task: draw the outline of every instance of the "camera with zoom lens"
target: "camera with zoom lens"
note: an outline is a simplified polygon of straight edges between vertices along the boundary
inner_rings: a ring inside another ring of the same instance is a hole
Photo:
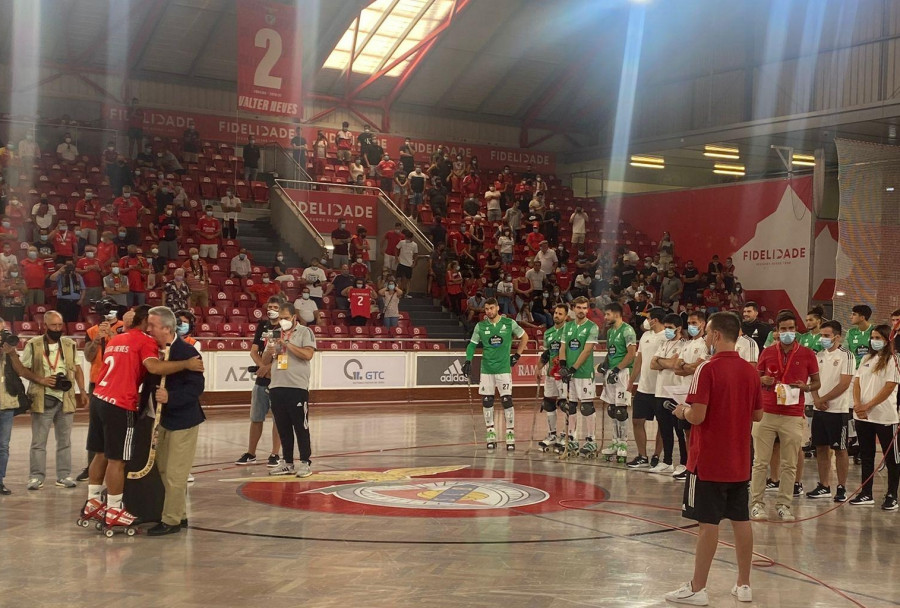
[[[14,347],[18,346],[20,340],[19,336],[13,334],[9,331],[3,328],[0,332],[0,343],[8,345]]]
[[[114,311],[118,311],[119,306],[112,300],[108,298],[101,298],[103,299],[89,301],[90,309],[95,313],[105,317]]]
[[[73,389],[73,383],[68,379],[64,373],[60,372],[54,376],[55,380],[54,389],[63,392],[67,392]]]

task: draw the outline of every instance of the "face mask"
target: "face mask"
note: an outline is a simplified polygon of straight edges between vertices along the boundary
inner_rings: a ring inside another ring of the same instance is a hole
[[[37,252],[35,252],[31,251],[33,252],[28,252],[27,256],[28,258],[33,260],[37,258]]]
[[[167,209],[166,211],[166,215],[169,216],[173,215],[173,210]]]
[[[115,312],[112,312],[104,317],[107,322],[115,322],[117,318],[117,314]]]
[[[270,282],[270,278],[268,277],[264,277],[263,279],[263,283],[266,284],[268,284]]]
[[[61,225],[57,228],[61,231],[64,232],[68,230],[68,226],[66,225]]]
[[[232,193],[231,192],[227,192],[226,195],[228,198],[232,197]],[[165,193],[165,188],[164,191]]]
[[[882,350],[886,345],[885,341],[881,340],[874,339],[870,341],[870,345],[873,351],[877,352]]]
[[[10,273],[11,277],[16,278],[20,275],[19,274],[18,272],[12,272]]]
[[[279,322],[280,326],[283,331],[289,331],[293,326],[293,321],[290,319],[281,319]]]
[[[689,334],[691,337],[695,337],[699,335],[700,333],[700,328],[696,326],[693,326],[689,325],[687,329]]]
[[[95,256],[95,252],[91,251],[87,251],[89,252],[86,252],[86,257],[89,259],[93,259]]]
[[[49,330],[48,328],[47,333],[47,335],[50,340],[55,342],[60,340],[62,336],[63,332],[61,331]]]
[[[277,261],[283,261],[283,256],[280,255],[276,257]]]
[[[184,281],[184,277],[180,276],[175,276],[174,279],[175,282],[180,283]]]
[[[363,288],[363,284],[361,283],[357,283],[356,286],[357,289]]]
[[[10,228],[11,224],[11,223],[7,221],[3,221],[2,224],[3,228]]]
[[[197,254],[192,254],[191,257],[192,260],[195,261],[199,260],[199,255]]]
[[[207,218],[208,217],[212,217],[213,213],[212,211],[206,211]]]
[[[649,321],[649,319],[645,319],[642,324],[642,329],[648,332],[651,328]]]
[[[125,238],[127,234],[126,232],[119,232],[118,234],[119,238]]]
[[[65,143],[71,143],[71,138],[65,138]]]
[[[48,239],[48,235],[40,235],[40,240],[46,242]]]
[[[779,338],[782,344],[788,345],[793,343],[795,340],[796,332],[782,332],[779,334]]]
[[[122,198],[128,199],[131,197],[131,193],[129,192],[124,192],[122,196],[124,197]]]
[[[340,223],[339,226],[342,229],[344,229],[346,225],[345,223]]]
[[[826,338],[822,337],[824,338],[820,338],[820,344],[823,348],[827,350],[831,348],[834,344],[834,340],[830,338]]]
[[[362,258],[357,258],[356,261],[356,263],[361,264],[362,262]]]
[[[152,249],[151,252],[152,255],[157,255],[159,253],[158,249]]]
[[[305,301],[306,300],[310,299],[310,295],[308,292],[304,292],[302,295],[302,297]]]
[[[244,260],[246,259],[246,254],[239,254],[239,259],[243,261]]]
[[[168,188],[161,188],[161,192],[164,194],[168,193]]]
[[[278,318],[279,314],[279,312],[274,310],[270,310],[266,312],[269,319],[274,320]]]
[[[183,337],[189,333],[190,327],[189,323],[179,323],[177,326],[177,331],[178,335]]]
[[[395,288],[395,284],[393,283],[389,283],[388,285],[388,289],[390,290],[394,290]]]
[[[664,331],[664,335],[667,340],[671,340],[675,338],[676,333],[675,329],[670,328],[666,328]]]

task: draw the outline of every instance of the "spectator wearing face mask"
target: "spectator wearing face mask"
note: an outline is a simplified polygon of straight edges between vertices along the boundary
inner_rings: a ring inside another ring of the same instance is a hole
[[[96,248],[92,245],[87,245],[85,252],[85,256],[76,262],[76,273],[81,276],[84,281],[87,301],[97,300],[102,297],[102,276],[103,270],[101,265],[96,256]]]
[[[56,150],[59,162],[64,163],[74,163],[78,159],[79,153],[78,149],[73,140],[70,133],[65,133],[63,140],[58,146]]]
[[[324,295],[334,296],[336,305],[339,310],[349,310],[349,301],[342,295],[345,289],[353,285],[355,278],[351,275],[347,264],[342,264],[340,268],[339,274],[335,275],[330,283],[327,284]]]
[[[31,213],[32,221],[34,228],[33,239],[38,240],[41,230],[51,230],[57,223],[57,212],[55,206],[49,203],[46,195],[41,195],[39,202],[32,207]]]
[[[185,280],[185,270],[182,268],[178,268],[174,271],[172,280],[167,282],[164,287],[165,299],[165,305],[173,310],[177,310],[189,308],[191,291]]]
[[[506,211],[503,218],[503,222],[509,229],[513,240],[516,240],[517,234],[520,230],[523,216],[522,212],[515,206],[511,206]]]
[[[167,204],[164,209],[163,213],[158,216],[156,223],[156,230],[159,241],[158,247],[161,260],[164,266],[169,260],[175,260],[178,256],[178,237],[180,233],[180,221],[174,212],[174,204]]]
[[[110,265],[110,272],[104,277],[103,281],[104,295],[112,300],[119,306],[127,306],[129,287],[127,275],[121,272],[118,260],[113,260]]]
[[[224,221],[223,236],[226,239],[236,239],[238,234],[238,217],[242,210],[242,204],[241,199],[235,196],[232,189],[228,188],[225,195],[221,198],[220,203],[224,216],[223,217]]]
[[[55,264],[62,264],[68,261],[74,261],[77,250],[77,239],[74,233],[69,229],[68,222],[61,219],[56,228],[49,236],[52,243],[55,254]]]
[[[313,258],[309,267],[305,268],[301,276],[301,281],[309,288],[310,296],[316,303],[319,308],[324,308],[322,298],[324,294],[324,286],[327,282],[327,275],[322,267],[318,258]]]
[[[378,296],[373,289],[368,285],[364,279],[356,278],[353,285],[345,289],[342,295],[348,299],[350,304],[350,318],[348,324],[352,326],[362,326],[367,324],[371,317],[372,311],[372,301]]]
[[[380,189],[386,193],[392,192],[392,188],[394,176],[397,169],[397,163],[391,159],[389,154],[384,154],[381,161],[377,165],[377,174],[380,179]]]
[[[212,261],[216,260],[218,256],[218,246],[219,240],[222,235],[222,229],[220,221],[213,217],[213,209],[211,205],[206,205],[203,217],[198,220],[195,230],[198,239],[199,247],[198,253],[201,258],[206,258]]]
[[[114,202],[114,207],[120,226],[126,229],[128,244],[138,244],[140,238],[139,219],[139,215],[143,212],[143,208],[138,196],[133,194],[130,186],[125,186],[120,197],[116,198]]]
[[[190,310],[184,309],[177,309],[174,313],[176,317],[176,332],[179,337],[194,348],[199,353],[203,345],[193,336],[196,323],[196,318]]]
[[[299,296],[294,302],[294,306],[297,311],[298,315],[303,321],[305,325],[311,325],[315,323],[322,325],[322,321],[318,319],[317,313],[319,309],[315,301],[311,299],[309,289],[305,287]]]
[[[515,287],[513,283],[513,278],[511,274],[507,273],[497,285],[496,290],[499,309],[501,314],[511,317],[515,315],[514,299]]]
[[[150,265],[135,245],[128,245],[127,255],[119,260],[119,266],[123,272],[127,274],[129,285],[129,290],[127,300],[127,306],[139,306],[145,304],[146,298],[146,280],[151,271]]]
[[[66,323],[75,322],[79,320],[85,297],[85,286],[83,278],[75,272],[75,265],[73,261],[69,260],[54,273],[50,276],[50,280],[55,282],[56,288],[57,308]]]
[[[182,266],[185,272],[185,277],[190,290],[190,306],[196,306],[207,307],[209,300],[208,287],[209,289],[209,275],[206,262],[200,259],[199,253],[197,248],[190,248],[189,253],[190,258]]]
[[[281,291],[280,283],[271,281],[271,280],[268,276],[264,276],[262,282],[258,282],[247,288],[248,292],[256,296],[258,302],[262,307],[272,297],[278,295]]]
[[[76,203],[75,213],[75,217],[79,219],[83,237],[89,244],[96,245],[98,241],[98,218],[102,207],[96,198],[91,188],[85,189],[84,197]]]
[[[389,328],[398,326],[400,317],[399,308],[399,303],[404,294],[402,290],[398,288],[393,277],[391,277],[384,288],[379,291],[383,304],[382,322],[384,327]]]
[[[338,228],[332,231],[331,236],[331,241],[333,248],[333,255],[332,259],[333,267],[338,268],[344,264],[349,264],[350,260],[349,247],[352,235],[347,228],[347,224],[345,219],[341,218],[338,224]]]
[[[360,259],[368,267],[370,267],[370,246],[367,237],[367,230],[361,226],[358,226],[355,236],[351,239],[349,249],[350,260],[356,260]]]
[[[0,315],[6,320],[12,322],[22,321],[24,318],[24,308],[27,289],[18,266],[14,265],[7,269],[0,281]]]
[[[244,162],[244,180],[249,182],[257,180],[261,150],[255,143],[255,139],[251,136],[248,140],[247,144],[243,146],[243,150],[242,154]]]
[[[275,281],[294,281],[294,276],[287,272],[287,266],[284,260],[284,256],[282,251],[276,251],[275,261],[270,274],[271,279]]]
[[[230,277],[244,280],[250,275],[252,269],[252,265],[245,249],[241,248],[238,254],[231,259],[230,266]]]

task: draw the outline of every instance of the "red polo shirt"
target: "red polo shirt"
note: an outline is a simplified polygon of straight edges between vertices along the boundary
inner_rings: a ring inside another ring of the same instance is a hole
[[[766,375],[774,377],[777,383],[790,384],[796,382],[807,383],[810,376],[819,372],[818,362],[814,351],[795,342],[788,353],[784,352],[780,343],[776,343],[761,352],[756,369]],[[788,406],[777,404],[775,386],[768,387],[763,387],[762,396],[763,410],[767,413],[792,416],[804,416],[805,393],[801,391],[799,395],[799,404]]]
[[[47,276],[47,272],[45,268],[44,261],[40,259],[32,260],[26,258],[20,262],[20,267],[22,271],[22,275],[28,289],[43,289],[45,285],[45,281]]]
[[[218,236],[215,235],[219,230],[220,226],[219,222],[215,217],[202,216],[197,223],[197,229],[200,234],[198,238],[201,244],[216,244],[218,241]]]
[[[73,231],[68,230],[66,231],[56,231],[53,241],[55,251],[57,256],[75,257],[74,256],[77,241]]]
[[[690,404],[707,404],[707,412],[704,421],[691,429],[687,469],[703,481],[722,482],[745,482],[751,477],[751,432],[753,412],[762,407],[759,377],[752,365],[743,360],[734,350],[715,354],[709,361],[701,364],[695,372],[686,402]]]
[[[96,219],[100,211],[100,203],[95,199],[89,200],[81,199],[76,205],[76,213],[83,214],[91,214],[94,216],[94,220],[82,219],[84,218],[79,219],[81,228],[86,229],[97,229],[98,225]]]
[[[100,271],[96,270],[90,270],[81,275],[85,283],[85,287],[102,287],[102,275]],[[99,266],[100,262],[96,259],[90,259],[85,257],[79,259],[76,264],[76,269],[81,270],[91,266]]]
[[[120,225],[127,228],[134,228],[138,226],[139,220],[139,213],[142,208],[142,206],[136,195],[133,192],[131,196],[127,201],[124,197],[115,198],[114,205]]]
[[[119,265],[123,272],[127,274],[129,285],[129,290],[134,293],[141,293],[145,292],[145,275],[140,272],[141,269],[149,267],[146,259],[141,256],[137,256],[133,258],[128,255],[119,259]]]

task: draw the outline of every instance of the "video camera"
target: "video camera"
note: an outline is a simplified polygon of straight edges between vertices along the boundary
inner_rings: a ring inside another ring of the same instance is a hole
[[[55,380],[54,389],[63,392],[67,392],[73,389],[73,383],[68,379],[64,373],[60,372],[54,376]]]
[[[18,346],[20,340],[19,336],[15,335],[11,332],[3,328],[0,332],[0,343],[8,345],[14,347]]]
[[[95,313],[104,317],[104,318],[113,312],[119,313],[122,308],[123,308],[110,298],[104,298],[96,300],[90,300],[89,303],[90,309]]]

